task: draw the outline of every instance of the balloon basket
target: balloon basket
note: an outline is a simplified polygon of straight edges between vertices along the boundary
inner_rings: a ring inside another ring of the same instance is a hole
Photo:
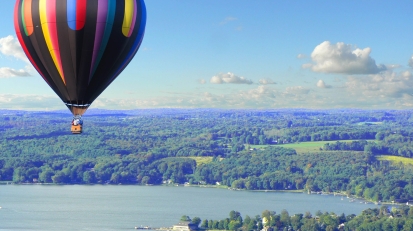
[[[82,125],[73,125],[72,124],[71,129],[72,134],[81,134],[82,132]]]

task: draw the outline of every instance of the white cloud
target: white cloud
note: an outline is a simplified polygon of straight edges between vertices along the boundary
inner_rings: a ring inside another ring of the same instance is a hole
[[[385,65],[385,66],[387,70],[392,69],[396,69],[401,67],[401,65],[397,64],[388,64],[390,65]]]
[[[403,77],[411,77],[412,75],[413,74],[409,71],[405,71],[401,73]]]
[[[203,84],[207,83],[206,82],[206,80],[204,79],[200,79],[199,78],[198,83]]]
[[[379,74],[357,77],[353,76],[349,76],[346,83],[347,90],[350,94],[355,95],[362,95],[364,99],[378,100],[379,99],[387,99],[406,98],[413,97],[413,76],[409,71],[405,71],[401,73],[396,73],[392,71],[387,71]]]
[[[26,62],[29,63],[29,62],[20,44],[17,39],[16,40],[13,36],[9,35],[9,36],[2,38],[0,38],[0,52],[5,55],[14,57],[18,59]]]
[[[264,79],[260,79],[259,81],[259,84],[264,85],[272,84],[276,84],[274,81],[268,78]]]
[[[303,65],[303,68],[311,68],[315,72],[332,73],[355,74],[375,74],[387,69],[384,65],[376,65],[375,59],[370,58],[371,48],[367,47],[368,48],[360,49],[355,47],[350,44],[344,44],[343,42],[339,42],[336,44],[331,44],[328,40],[316,46],[311,55],[313,63]]]
[[[413,67],[413,55],[409,60],[408,65],[411,67]]]
[[[293,86],[291,87],[286,87],[285,93],[289,94],[298,95],[308,94],[311,91],[309,90],[311,89],[300,86]]]
[[[210,79],[210,83],[217,84],[229,83],[234,84],[250,84],[254,83],[252,81],[247,79],[244,77],[240,77],[234,74],[234,73],[229,72],[227,73],[221,73],[215,76],[214,76]]]
[[[315,87],[295,86],[280,87],[280,85],[250,85],[242,90],[234,88],[223,92],[221,88],[211,88],[207,91],[203,88],[198,88],[188,92],[175,91],[165,92],[165,95],[146,99],[137,99],[133,96],[123,96],[128,98],[99,98],[92,104],[91,108],[121,109],[152,108],[247,108],[260,109],[283,108],[316,108],[320,109],[345,108],[384,109],[408,109],[413,107],[413,71],[394,72],[392,69],[376,74],[343,77],[341,82],[335,82],[334,90],[314,90],[318,88],[326,88],[330,86],[322,80],[318,81]],[[0,108],[11,109],[35,109],[39,110],[52,109],[64,109],[65,107],[58,97],[54,96],[30,95],[20,95],[0,94]]]
[[[25,70],[21,69],[18,70],[7,67],[1,67],[0,70],[0,78],[17,77],[22,77],[31,76],[29,72]]]
[[[276,98],[276,94],[277,92],[275,89],[264,86],[257,86],[259,87],[246,91],[242,91],[237,94],[246,101],[253,99],[255,100],[267,98],[272,98],[270,99]]]
[[[317,85],[318,88],[332,88],[332,86],[331,85],[327,85],[323,80],[319,80],[316,85]]]
[[[411,72],[395,73],[389,71],[375,75],[357,76],[348,76],[345,82],[341,87],[336,87],[334,91],[318,91],[301,86],[290,86],[282,89],[274,85],[252,85],[250,89],[228,91],[217,93],[213,89],[209,91],[201,91],[195,90],[191,92],[170,92],[166,95],[145,99],[137,99],[131,96],[130,98],[104,98],[100,97],[92,104],[91,108],[119,109],[153,108],[244,108],[261,109],[284,108],[310,108],[321,109],[344,108],[385,109],[404,109],[413,107],[413,78]],[[0,108],[9,109],[35,109],[40,110],[51,109],[64,109],[65,107],[58,97],[31,95],[22,96],[16,95],[0,95]]]
[[[226,24],[232,21],[236,21],[237,19],[237,18],[229,16],[227,17],[222,21],[220,23],[221,25]]]
[[[20,44],[17,39],[16,40],[13,36],[9,35],[9,36],[1,38],[0,39],[0,53],[6,56],[14,57],[15,58],[19,60],[21,60],[27,63],[29,63],[29,61],[23,51]],[[30,76],[30,70],[32,70],[32,67],[26,66],[26,68],[24,69],[16,69],[8,67],[0,67],[0,78],[17,77],[21,77]]]
[[[297,57],[299,59],[303,59],[308,57],[304,54],[298,54]]]

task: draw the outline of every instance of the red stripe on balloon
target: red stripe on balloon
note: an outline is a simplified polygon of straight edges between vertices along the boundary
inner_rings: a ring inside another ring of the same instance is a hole
[[[20,9],[19,7],[20,5],[21,0],[17,0],[16,2],[14,14],[14,24],[17,37],[20,43],[22,48],[29,60],[32,64],[34,67],[46,82],[50,85],[49,83],[42,72],[41,71],[30,54],[25,43],[24,42],[22,35],[21,30],[18,19],[18,13]]]
[[[76,30],[82,30],[85,24],[86,18],[87,0],[77,0],[76,11]]]
[[[20,33],[20,27],[18,23],[18,15],[19,7],[21,0],[17,0],[15,4],[14,13],[14,24],[16,32],[16,33]]]
[[[49,32],[50,39],[52,44],[53,50],[49,52],[56,54],[55,55],[57,63],[57,68],[59,71],[61,75],[63,81],[65,84],[65,78],[62,66],[62,64],[60,52],[58,39],[56,17],[57,19],[56,5],[56,1],[58,0],[49,0],[47,4],[46,10],[47,12],[47,21]]]

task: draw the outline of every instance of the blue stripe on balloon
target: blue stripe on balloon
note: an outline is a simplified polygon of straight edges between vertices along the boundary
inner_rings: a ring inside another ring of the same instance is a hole
[[[93,71],[91,77],[93,76],[102,58],[107,45],[112,31],[114,19],[115,19],[116,7],[116,0],[107,0],[108,2],[108,12],[107,16],[106,23],[102,40],[99,50],[98,56],[94,66]]]
[[[76,6],[77,0],[67,0],[67,19],[69,28],[73,30],[76,30]]]
[[[114,75],[110,81],[114,81],[112,80],[119,75],[131,60],[136,53],[140,46],[143,39],[143,35],[145,31],[146,19],[146,8],[143,0],[140,0],[142,12],[141,11],[142,16],[138,34],[134,43],[131,49],[127,55],[125,61],[121,64],[119,69],[117,70],[115,75]]]

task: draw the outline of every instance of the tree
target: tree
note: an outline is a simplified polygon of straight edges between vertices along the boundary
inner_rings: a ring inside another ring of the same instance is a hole
[[[62,171],[58,171],[52,178],[53,183],[59,184],[60,183],[66,183],[68,182],[68,178],[66,174]]]
[[[54,174],[53,170],[49,168],[48,168],[44,170],[39,174],[39,182],[46,183],[52,183],[53,181],[52,182],[52,177]]]
[[[319,231],[321,230],[319,225],[316,221],[315,219],[304,219],[303,225],[302,225],[301,229],[307,231]]]
[[[182,215],[184,216],[181,216],[180,221],[191,221],[190,217],[186,215]]]
[[[208,227],[208,220],[206,219],[204,220],[203,221],[201,225],[202,228],[207,229]]]
[[[242,226],[242,225],[239,221],[231,220],[228,226],[229,230],[236,230]]]
[[[112,173],[110,180],[111,182],[115,184],[120,183],[120,179],[121,177],[119,173],[115,172],[116,173]]]
[[[292,226],[294,230],[299,230],[302,225],[303,214],[295,214],[295,215],[291,217],[291,226]]]
[[[230,211],[229,215],[229,219],[232,220],[237,220],[239,216],[240,217],[241,216],[239,212],[237,211],[231,210],[233,211]]]
[[[383,132],[377,132],[375,136],[375,139],[379,141],[383,140],[385,137],[385,133]]]
[[[149,184],[150,182],[150,177],[148,176],[144,176],[141,181],[143,185],[144,184]]]
[[[280,220],[284,226],[286,226],[290,225],[290,218],[289,214],[287,210],[283,209],[280,215],[280,217],[281,215]]]
[[[198,217],[194,217],[191,222],[198,227],[201,222],[201,219]]]
[[[24,182],[26,179],[24,173],[24,169],[21,167],[17,167],[19,168],[15,168],[13,174],[13,182],[17,183],[22,182]]]
[[[407,219],[403,227],[403,231],[409,231],[413,230],[413,220],[411,219]]]
[[[308,219],[312,218],[312,216],[311,212],[307,211],[306,210],[304,217],[304,218]]]
[[[88,184],[95,183],[96,181],[95,173],[92,171],[85,171],[83,174],[83,182],[88,183]]]

